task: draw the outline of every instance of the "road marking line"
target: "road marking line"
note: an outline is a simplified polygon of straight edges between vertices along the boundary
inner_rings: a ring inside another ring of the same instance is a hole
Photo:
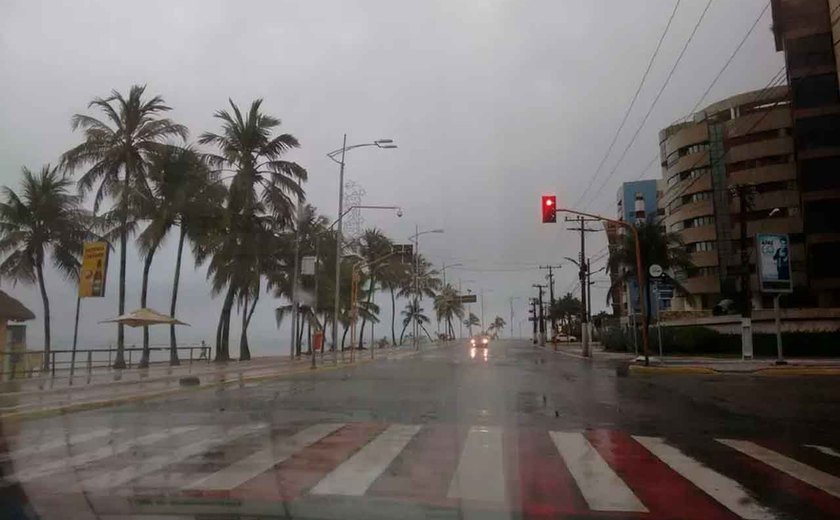
[[[232,464],[216,472],[187,485],[182,489],[223,490],[230,490],[244,483],[284,461],[296,453],[338,430],[343,427],[343,423],[336,424],[319,424],[311,426],[289,437],[284,437],[273,441],[272,445]]]
[[[599,511],[648,512],[648,510],[592,446],[583,434],[551,431],[550,435],[590,508]]]
[[[804,446],[816,449],[823,453],[831,456],[840,458],[840,453],[834,449],[829,447],[818,445],[807,444]]]
[[[66,446],[68,447],[92,440],[107,436],[113,433],[115,434],[123,431],[119,429],[102,428],[83,433],[72,435],[67,438],[58,439],[38,445],[32,445],[12,451],[11,458],[25,457],[34,454]]]
[[[368,488],[399,454],[420,429],[420,425],[413,425],[395,424],[390,426],[373,440],[327,475],[311,490],[311,494],[324,494],[358,496],[364,495]]]
[[[755,501],[739,483],[711,469],[685,454],[678,449],[666,443],[661,437],[633,436],[635,440],[673,470],[684,477],[697,487],[734,513],[745,519],[754,520],[774,519],[776,515]]]
[[[448,497],[479,501],[508,503],[503,459],[503,443],[502,428],[493,426],[472,426],[466,438],[458,465],[449,488]]]
[[[715,439],[719,442],[751,457],[781,472],[785,473],[833,496],[840,498],[840,478],[834,476],[790,458],[779,453],[749,441],[726,439]]]
[[[266,424],[250,424],[237,427],[232,429],[198,441],[163,454],[150,457],[137,464],[133,464],[118,470],[109,471],[87,479],[81,482],[82,489],[89,490],[104,490],[119,486],[137,478],[162,469],[168,466],[204,452],[218,445],[233,441],[241,437],[264,428]]]
[[[149,445],[164,439],[170,436],[188,432],[198,429],[197,425],[188,427],[178,427],[165,431],[153,433],[118,443],[112,446],[104,446],[95,450],[56,460],[38,466],[32,467],[7,477],[6,482],[18,481],[25,482],[53,474],[59,471],[78,467],[126,452],[137,446]]]

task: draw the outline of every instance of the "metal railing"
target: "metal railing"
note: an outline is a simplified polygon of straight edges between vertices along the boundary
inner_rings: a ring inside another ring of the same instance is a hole
[[[106,348],[77,349],[75,355],[71,349],[54,349],[50,351],[50,362],[48,372],[43,369],[44,351],[0,352],[0,381],[8,381],[16,379],[27,379],[35,377],[72,377],[79,373],[86,373],[88,384],[94,370],[113,371],[113,363],[116,357],[117,349],[110,346]],[[201,344],[199,345],[188,345],[176,347],[182,363],[211,362],[211,347]],[[149,366],[167,366],[169,361],[170,346],[149,346]],[[141,359],[143,347],[125,347],[124,352],[127,370],[137,366]],[[164,353],[156,359],[158,353]]]

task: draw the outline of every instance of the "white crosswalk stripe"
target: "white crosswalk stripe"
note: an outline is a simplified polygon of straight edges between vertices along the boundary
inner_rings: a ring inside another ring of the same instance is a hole
[[[830,447],[823,446],[819,445],[807,444],[805,446],[815,449],[827,455],[840,458],[840,452]]]
[[[449,498],[457,498],[478,501],[508,503],[505,475],[503,461],[503,441],[501,428],[492,426],[473,426],[469,431],[463,447],[457,468],[451,482],[448,494]]]
[[[186,485],[183,489],[221,490],[230,490],[268,470],[310,445],[329,435],[344,426],[343,422],[334,424],[315,424],[290,437],[284,437],[274,440],[270,446],[234,463],[219,471]]]
[[[11,451],[11,456],[7,455],[3,455],[4,459],[12,458],[13,459],[25,457],[50,451],[58,448],[75,446],[88,441],[94,440],[111,435],[119,434],[122,429],[100,428],[88,432],[70,435],[64,438],[57,439],[40,444],[34,444]]]
[[[420,429],[419,425],[410,425],[396,424],[389,427],[348,460],[343,463],[321,480],[312,490],[312,494],[325,494],[359,496],[363,495],[369,487],[397,456]]]
[[[63,470],[71,469],[104,459],[122,454],[138,446],[149,445],[171,436],[189,432],[198,429],[198,426],[172,428],[161,432],[156,432],[117,443],[111,446],[104,446],[95,450],[56,460],[22,470],[6,478],[7,482],[15,481],[26,482],[47,476]]]
[[[81,488],[88,490],[101,490],[108,489],[125,484],[137,478],[162,469],[172,464],[202,453],[214,447],[225,443],[234,441],[241,437],[264,428],[265,424],[251,424],[232,428],[234,429],[205,438],[201,436],[194,436],[200,439],[185,446],[177,448],[167,453],[151,457],[139,463],[113,471],[109,471],[82,481]]]
[[[613,470],[582,434],[551,431],[550,435],[578,486],[584,498],[591,509],[598,511],[646,512],[647,509],[629,488]]]
[[[755,520],[763,520],[777,518],[773,513],[756,502],[739,483],[711,469],[683,453],[678,449],[666,443],[661,437],[632,436],[636,440],[660,460],[724,506],[744,519]]]
[[[726,439],[717,439],[717,441],[758,460],[769,466],[800,480],[836,497],[840,498],[840,478],[834,476],[759,445],[749,441]]]

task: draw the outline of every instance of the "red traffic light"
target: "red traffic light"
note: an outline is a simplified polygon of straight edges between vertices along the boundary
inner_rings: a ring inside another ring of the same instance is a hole
[[[556,223],[556,195],[542,195],[542,223]]]

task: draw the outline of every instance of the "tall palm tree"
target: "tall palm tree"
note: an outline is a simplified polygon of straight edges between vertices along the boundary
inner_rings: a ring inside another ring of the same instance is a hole
[[[43,271],[44,265],[48,258],[56,269],[68,280],[75,280],[79,267],[79,258],[83,243],[89,236],[90,216],[80,208],[80,197],[70,192],[74,182],[61,174],[58,169],[45,165],[37,175],[26,168],[22,169],[23,180],[20,194],[8,187],[3,187],[3,200],[0,204],[0,255],[6,256],[0,264],[0,277],[11,279],[15,282],[37,283],[41,294],[44,316],[44,370],[48,369],[50,364],[51,336],[50,306]]]
[[[397,313],[396,306],[397,292],[410,285],[412,276],[411,271],[411,265],[405,262],[403,258],[395,256],[390,258],[379,274],[380,282],[384,288],[387,288],[390,293],[391,301],[391,321],[392,343],[396,347],[397,341],[395,331],[395,325]]]
[[[297,139],[290,134],[271,135],[281,123],[279,119],[261,112],[262,99],[256,99],[244,117],[237,104],[229,100],[232,112],[220,109],[213,116],[222,121],[222,133],[206,132],[199,137],[199,144],[216,146],[220,153],[206,155],[208,164],[218,171],[233,172],[228,189],[226,209],[229,232],[220,237],[225,244],[216,248],[221,257],[212,263],[215,289],[221,290],[227,284],[227,291],[223,305],[217,337],[217,361],[228,360],[227,347],[231,309],[236,296],[242,301],[250,300],[256,305],[255,293],[259,293],[260,277],[264,274],[255,255],[267,245],[241,234],[251,232],[265,236],[269,244],[275,244],[274,235],[290,224],[297,205],[303,200],[304,193],[300,184],[307,179],[307,171],[296,163],[281,159],[289,150],[300,147]],[[235,262],[235,255],[244,247],[250,247],[251,263]],[[246,345],[241,351],[240,359],[250,356]],[[231,262],[244,264],[233,266]],[[242,324],[247,326],[247,317]]]
[[[467,317],[464,321],[464,325],[469,328],[469,334],[472,335],[472,327],[476,326],[480,327],[481,323],[480,319],[474,314],[470,312]]]
[[[663,268],[664,276],[674,287],[676,291],[687,292],[677,279],[681,274],[692,271],[694,267],[691,257],[678,234],[666,231],[659,223],[643,221],[636,225],[640,248],[641,260],[641,269],[646,273],[650,265],[657,264]],[[627,233],[621,243],[616,248],[611,248],[607,269],[615,277],[609,293],[610,295],[619,287],[631,280],[636,280],[636,233]],[[650,285],[650,277],[645,277],[646,284],[642,288],[647,315],[651,316]],[[647,364],[647,353],[645,354]]]
[[[465,313],[463,304],[458,296],[457,290],[448,283],[435,298],[434,302],[434,306],[438,322],[445,321],[446,325],[446,333],[447,337],[454,337],[455,333],[452,323],[453,316],[458,319],[463,319]]]
[[[116,203],[123,224],[120,234],[120,261],[118,313],[122,315],[125,311],[125,279],[128,233],[127,222],[133,209],[131,198],[132,189],[144,185],[151,156],[168,140],[174,138],[186,139],[188,132],[186,127],[160,116],[171,109],[159,95],[144,99],[145,86],[133,85],[126,98],[115,90],[106,98],[96,98],[89,103],[88,108],[95,108],[105,115],[104,120],[83,114],[75,114],[70,121],[74,130],[84,131],[84,141],[62,155],[62,166],[71,171],[84,166],[90,166],[77,183],[80,194],[84,196],[95,189],[94,204],[94,213],[98,212],[100,206],[106,197],[120,193]],[[124,368],[124,325],[118,323],[117,353],[113,368]]]
[[[429,317],[424,314],[424,309],[419,306],[419,301],[413,300],[407,304],[405,308],[401,313],[403,317],[403,327],[400,338],[400,344],[402,344],[407,327],[414,321],[416,321],[418,325],[426,334],[430,341],[434,341],[425,327],[425,324],[430,322]]]
[[[492,329],[494,337],[498,337],[498,336],[506,325],[505,321],[501,316],[496,316],[493,321],[488,328],[488,332]]]
[[[362,235],[359,239],[359,253],[368,265],[367,274],[368,274],[367,305],[373,304],[373,300],[380,274],[387,270],[388,264],[386,256],[392,252],[393,246],[393,242],[387,237],[378,228],[372,228],[364,231]],[[362,348],[365,328],[368,319],[363,319],[360,329],[359,336],[359,347]]]
[[[195,240],[218,222],[226,190],[205,164],[202,156],[190,147],[166,146],[154,155],[147,175],[149,189],[141,198],[142,206],[140,210],[141,216],[149,222],[138,238],[141,252],[145,255],[143,285],[141,293],[141,306],[145,307],[148,278],[148,269],[153,255],[166,235],[175,227],[179,228],[178,243],[170,305],[170,317],[175,317],[184,243],[188,238]],[[170,365],[179,365],[175,325],[170,325]],[[144,327],[144,352],[148,351],[148,334]]]

